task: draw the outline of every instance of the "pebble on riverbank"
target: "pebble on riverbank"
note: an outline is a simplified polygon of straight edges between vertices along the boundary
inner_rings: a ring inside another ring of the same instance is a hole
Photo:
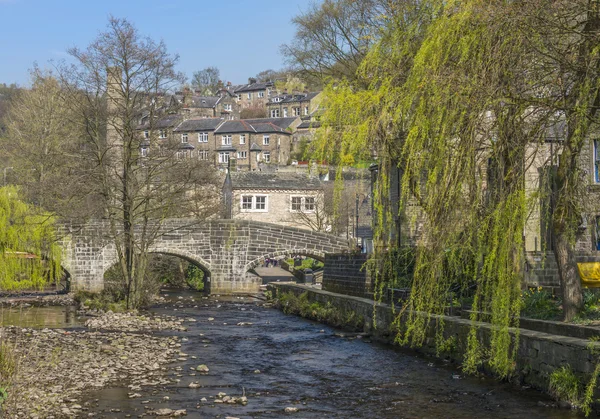
[[[171,382],[166,376],[164,366],[179,354],[179,337],[153,336],[145,332],[152,330],[181,330],[181,322],[166,318],[107,313],[85,324],[95,330],[27,329],[12,327],[0,328],[0,335],[4,341],[14,345],[16,354],[20,360],[14,383],[9,389],[9,397],[3,408],[5,417],[45,418],[50,416],[63,417],[75,416],[79,410],[87,407],[81,401],[85,392],[128,381],[132,399],[137,397],[141,388],[147,386],[165,385]]]

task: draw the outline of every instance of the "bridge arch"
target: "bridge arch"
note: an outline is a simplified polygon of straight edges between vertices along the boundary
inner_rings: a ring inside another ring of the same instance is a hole
[[[339,253],[349,249],[348,241],[332,235],[275,224],[244,220],[219,220],[201,221],[194,219],[168,219],[161,222],[161,230],[149,252],[177,256],[189,261],[210,275],[210,291],[214,293],[246,293],[258,291],[261,282],[248,272],[256,267],[263,259],[283,256],[304,255],[323,261],[326,253]],[[76,229],[69,229],[71,236],[63,244],[65,259],[69,260],[75,289],[98,291],[103,288],[104,272],[116,262],[116,251],[110,239],[106,221],[97,221]]]
[[[270,259],[275,258],[282,256],[292,257],[296,255],[306,256],[312,258],[321,262],[325,262],[325,254],[323,253],[308,249],[294,249],[290,250],[281,250],[266,254],[263,255],[247,263],[245,270],[250,271],[261,265],[264,260],[268,258]]]

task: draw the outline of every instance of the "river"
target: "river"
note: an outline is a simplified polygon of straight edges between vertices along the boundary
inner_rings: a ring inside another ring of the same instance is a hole
[[[170,385],[140,391],[142,398],[129,399],[126,385],[90,393],[87,405],[96,418],[138,417],[148,411],[162,408],[185,409],[189,418],[277,418],[282,417],[305,418],[490,418],[569,418],[580,417],[575,412],[544,406],[553,404],[551,399],[539,392],[505,383],[499,383],[488,377],[463,377],[457,369],[447,365],[443,361],[418,356],[411,352],[372,342],[308,320],[286,315],[275,309],[262,306],[262,301],[248,297],[213,297],[204,300],[198,293],[166,291],[167,301],[151,309],[152,313],[182,316],[195,319],[186,332],[173,332],[188,340],[182,342],[183,361],[174,361],[167,372],[176,382]],[[218,404],[213,401],[220,392],[233,396],[247,396],[248,405]],[[211,371],[203,376],[193,371],[199,364],[206,364]],[[298,409],[295,413],[285,413],[286,406]],[[189,383],[197,383],[199,388],[189,388]]]

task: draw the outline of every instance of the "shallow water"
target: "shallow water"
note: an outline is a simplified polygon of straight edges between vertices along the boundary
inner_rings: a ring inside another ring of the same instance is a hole
[[[147,410],[162,408],[186,409],[190,418],[275,418],[287,416],[298,418],[524,418],[568,418],[579,417],[575,412],[547,407],[553,401],[541,393],[486,378],[462,377],[459,371],[441,361],[417,356],[412,353],[360,339],[339,336],[340,331],[259,305],[255,299],[221,298],[201,299],[200,294],[169,292],[169,302],[151,310],[155,313],[192,317],[198,322],[186,323],[189,331],[176,333],[189,340],[182,343],[181,351],[189,355],[187,361],[171,363],[168,375],[180,381],[165,387],[144,389],[140,399],[127,399],[127,387],[107,389],[92,394],[87,401],[91,411],[100,413],[96,417],[111,418],[142,415]],[[248,406],[212,403],[219,391],[231,396],[247,395]],[[207,375],[190,375],[198,364],[205,364],[211,369]],[[291,414],[283,413],[287,406],[298,407],[298,412]],[[195,389],[187,388],[191,382],[198,382],[202,387]],[[178,378],[174,367],[183,367]],[[252,325],[239,326],[241,321]],[[209,402],[199,402],[204,396]]]
[[[59,328],[81,326],[85,320],[80,316],[77,315],[77,310],[75,306],[57,306],[35,307],[26,307],[18,306],[20,307],[0,308],[0,325],[5,326],[16,326],[28,328]]]

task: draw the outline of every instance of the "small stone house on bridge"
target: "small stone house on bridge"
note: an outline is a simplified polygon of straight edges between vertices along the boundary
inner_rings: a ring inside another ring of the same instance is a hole
[[[322,213],[322,208],[324,196],[323,187],[319,179],[302,173],[278,172],[229,172],[226,177],[223,187],[223,193],[225,205],[225,218],[275,223],[281,225],[316,231],[318,225],[325,227]]]

